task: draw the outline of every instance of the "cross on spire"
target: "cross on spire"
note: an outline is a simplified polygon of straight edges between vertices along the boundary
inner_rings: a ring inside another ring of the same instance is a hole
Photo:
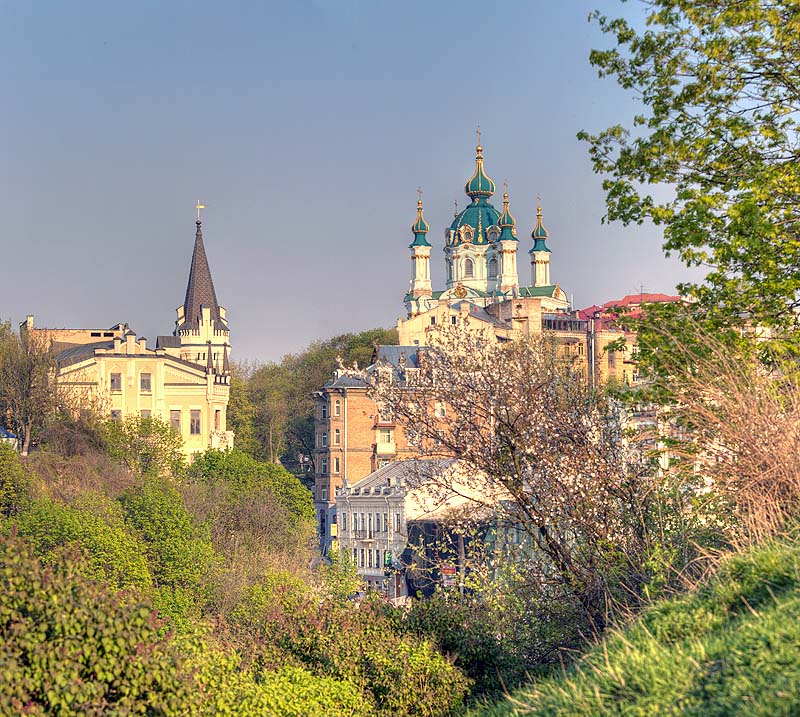
[[[421,186],[418,186],[417,191],[416,189],[418,196],[418,203],[421,204],[422,199],[422,191]]]
[[[481,145],[481,130],[480,125],[477,125],[476,131],[477,137],[477,141],[478,145]]]
[[[205,205],[201,203],[199,199],[198,199],[196,204],[195,207],[197,211],[197,222],[199,223],[201,220],[201,213],[200,215],[201,210],[205,208]]]

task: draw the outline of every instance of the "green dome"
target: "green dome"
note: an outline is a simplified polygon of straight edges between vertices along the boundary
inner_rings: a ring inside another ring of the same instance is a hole
[[[427,241],[426,235],[429,230],[429,226],[423,216],[423,208],[421,196],[419,197],[417,205],[417,216],[415,221],[412,226],[412,231],[415,237],[414,240],[410,246],[431,246]]]
[[[498,226],[501,228],[500,240],[517,240],[515,224],[516,224],[516,220],[510,212],[508,194],[506,190],[503,196],[503,212],[499,218]]]
[[[465,185],[465,193],[472,198],[483,197],[491,197],[495,192],[496,189],[494,181],[485,174],[483,163],[482,147],[479,143],[476,148],[476,167],[473,176],[469,179]]]
[[[468,226],[472,228],[473,232],[472,243],[481,245],[490,243],[486,231],[493,226],[498,226],[500,216],[496,209],[482,197],[474,199],[472,203],[456,215],[450,227],[450,243],[454,245],[465,243],[460,233],[461,228]]]
[[[537,219],[536,224],[530,236],[534,239],[534,245],[529,252],[544,251],[550,252],[550,249],[546,245],[545,241],[549,236],[549,232],[544,226],[542,220],[542,212],[540,196],[537,202]]]

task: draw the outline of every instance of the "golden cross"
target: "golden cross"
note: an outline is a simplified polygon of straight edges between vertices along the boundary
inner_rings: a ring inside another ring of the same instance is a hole
[[[421,186],[417,188],[418,198],[418,202],[422,203],[421,202],[422,192]]]
[[[205,208],[205,205],[201,203],[199,199],[198,198],[196,206],[195,207],[197,211],[197,221],[200,222],[201,218],[200,211]]]
[[[480,125],[478,125],[476,130],[477,136],[477,144],[481,146],[481,132]]]
[[[508,184],[507,179],[504,179],[503,185],[504,187],[504,192],[507,193],[508,188]]]

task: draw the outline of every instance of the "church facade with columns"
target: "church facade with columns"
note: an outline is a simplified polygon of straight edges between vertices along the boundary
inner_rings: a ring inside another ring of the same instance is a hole
[[[35,327],[33,315],[20,325],[20,331],[41,334],[51,344],[55,357],[57,383],[73,400],[76,408],[93,410],[116,419],[131,415],[162,418],[183,438],[183,451],[187,458],[211,448],[233,447],[234,434],[227,430],[226,415],[230,389],[230,335],[226,309],[218,304],[204,244],[198,203],[194,246],[184,301],[178,308],[174,332],[170,335],[158,336],[154,347],[148,347],[146,338],[137,336],[127,323],[119,323],[107,328],[55,329]]]

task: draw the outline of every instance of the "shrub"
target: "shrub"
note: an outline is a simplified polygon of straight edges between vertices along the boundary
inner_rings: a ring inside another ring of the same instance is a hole
[[[43,567],[26,542],[14,535],[0,536],[0,714],[13,714],[78,716],[118,716],[134,714],[165,715],[183,715],[196,699],[190,675],[183,670],[181,657],[166,639],[159,636],[158,625],[150,606],[132,593],[123,601],[108,588],[81,575],[74,557],[59,556],[48,569]]]
[[[0,443],[0,514],[7,517],[18,513],[22,508],[28,497],[29,482],[15,449],[6,443]]]
[[[84,576],[104,581],[116,588],[136,587],[145,590],[151,587],[153,578],[147,562],[145,545],[126,526],[119,506],[102,495],[85,493],[75,505],[64,504],[45,498],[34,500],[15,520],[19,533],[28,539],[35,552],[46,566],[61,562],[64,548],[69,545],[77,550],[83,558],[79,568]]]

